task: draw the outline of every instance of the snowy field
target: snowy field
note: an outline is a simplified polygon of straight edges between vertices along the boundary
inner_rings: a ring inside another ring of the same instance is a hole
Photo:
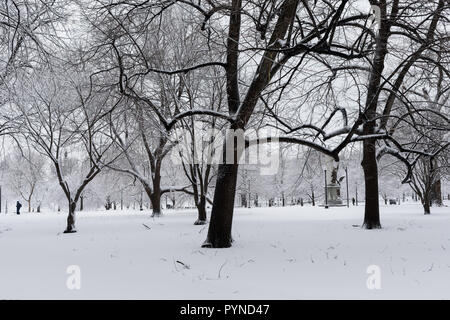
[[[200,245],[206,237],[207,226],[194,226],[195,211],[165,211],[165,217],[152,220],[148,213],[133,212],[78,212],[77,234],[62,234],[66,218],[64,214],[49,213],[0,216],[0,299],[277,299],[391,299],[396,298],[429,299],[450,299],[450,207],[432,208],[432,215],[424,216],[418,204],[405,204],[400,206],[381,206],[381,216],[384,229],[372,231],[363,230],[355,225],[362,224],[363,206],[330,209],[303,207],[236,209],[233,229],[234,245],[231,249],[202,249]],[[70,265],[78,265],[81,271],[81,290],[69,290],[65,284],[69,275],[65,272]],[[378,265],[381,270],[381,290],[369,290],[365,282],[369,276],[366,272],[369,265]]]

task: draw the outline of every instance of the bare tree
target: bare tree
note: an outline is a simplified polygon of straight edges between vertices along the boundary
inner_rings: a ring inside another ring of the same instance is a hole
[[[373,135],[385,132],[394,102],[399,100],[404,101],[403,97],[402,86],[415,65],[422,60],[427,53],[435,49],[440,40],[439,26],[444,21],[442,12],[449,7],[445,0],[429,1],[426,5],[421,1],[406,2],[398,0],[390,1],[371,1],[372,5],[377,6],[380,24],[374,39],[375,43],[374,53],[371,62],[370,76],[367,89],[366,100],[363,113],[366,120],[363,127],[364,135]],[[362,163],[365,177],[365,193],[366,199],[364,225],[367,229],[381,228],[379,216],[378,171],[377,165],[376,139],[366,139],[363,143],[363,159]],[[399,62],[394,64],[395,68],[387,68],[386,63],[392,64],[394,60]],[[406,50],[402,50],[402,58],[398,59],[398,54],[403,44]],[[380,97],[385,95],[386,99],[381,104]],[[397,44],[397,49],[391,46],[395,43]]]
[[[65,10],[68,1],[60,0],[43,0],[39,1],[31,0],[5,0],[0,3],[0,107],[7,105],[12,97],[11,86],[19,74],[28,72],[50,57],[56,48],[62,45],[62,43],[57,35],[56,29],[60,29],[67,16]],[[0,116],[0,136],[7,133],[14,134],[14,119],[13,115],[7,112],[2,112]]]
[[[138,104],[131,102],[136,107],[130,112],[125,112],[118,110],[117,115],[111,117],[110,125],[112,133],[112,139],[125,160],[109,166],[112,169],[132,176],[140,182],[151,202],[153,211],[152,215],[157,217],[162,214],[161,203],[161,196],[165,193],[178,190],[178,188],[170,187],[165,188],[161,186],[161,170],[163,161],[172,149],[173,144],[166,135],[159,130],[158,126],[144,125],[146,123],[156,122],[152,119],[152,115],[147,112]],[[154,136],[159,133],[158,138]]]
[[[430,214],[430,209],[432,202],[432,196],[433,188],[436,183],[439,179],[439,168],[436,168],[432,160],[423,158],[418,161],[418,162],[411,177],[410,185],[413,190],[419,197],[423,206],[424,210],[424,214]]]
[[[71,78],[59,69],[59,72],[43,70],[36,70],[29,78],[21,80],[21,86],[16,88],[17,92],[14,107],[22,120],[18,123],[22,136],[42,155],[46,156],[53,165],[59,184],[68,202],[68,213],[66,233],[76,232],[75,223],[75,209],[84,189],[99,173],[104,166],[102,160],[111,147],[111,143],[105,131],[104,122],[100,121],[110,110],[108,92],[94,92],[87,78],[83,78],[82,70],[72,70],[73,74],[78,73],[77,77]],[[69,152],[73,159],[79,162],[77,169],[77,179],[68,180],[67,164]],[[57,70],[54,66],[53,70]]]

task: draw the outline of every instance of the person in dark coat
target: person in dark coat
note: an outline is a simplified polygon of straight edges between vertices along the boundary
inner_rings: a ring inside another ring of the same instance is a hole
[[[16,205],[17,211],[17,215],[20,215],[20,210],[22,206],[22,205],[18,200]]]

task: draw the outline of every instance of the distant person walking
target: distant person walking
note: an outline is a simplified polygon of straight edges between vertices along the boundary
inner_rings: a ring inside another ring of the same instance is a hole
[[[17,211],[17,215],[20,215],[20,210],[22,206],[22,205],[18,200],[16,206]]]

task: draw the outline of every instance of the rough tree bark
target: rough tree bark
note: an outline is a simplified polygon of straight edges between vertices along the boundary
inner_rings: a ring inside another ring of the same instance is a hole
[[[200,199],[196,205],[198,212],[198,218],[194,223],[194,225],[203,225],[207,223],[206,201],[206,198],[203,194],[202,196],[201,194]]]
[[[158,187],[158,189],[154,189],[152,194],[149,197],[151,202],[152,208],[152,217],[160,217],[162,213],[161,208],[161,191]]]
[[[442,196],[441,179],[438,179],[433,185],[432,187],[431,200],[433,204],[437,206],[441,206],[443,205]]]
[[[63,232],[66,233],[74,233],[76,232],[75,223],[75,218],[76,202],[74,201],[70,201],[69,204],[69,211],[67,219],[67,226],[65,231]]]
[[[424,213],[425,215],[429,215],[431,213],[430,206],[431,200],[431,196],[429,192],[426,192],[422,200],[422,204],[424,209]]]
[[[203,247],[222,248],[227,248],[231,246],[232,242],[231,232],[236,189],[237,176],[238,172],[238,163],[232,164],[220,164],[218,170],[216,186],[214,196],[209,228],[208,235]]]
[[[375,141],[368,140],[364,142],[363,153],[363,159],[362,164],[364,173],[365,185],[365,211],[363,227],[367,229],[377,229],[381,228],[380,218],[379,213],[379,201],[378,178],[378,170],[376,158],[376,150]]]

